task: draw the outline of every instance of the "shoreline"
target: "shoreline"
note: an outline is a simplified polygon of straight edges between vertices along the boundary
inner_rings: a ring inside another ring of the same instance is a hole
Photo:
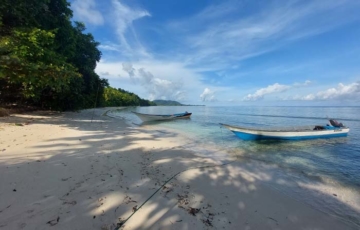
[[[55,229],[113,229],[136,210],[132,218],[128,220],[121,229],[196,229],[200,228],[229,229],[302,229],[306,228],[335,229],[357,229],[355,225],[325,213],[281,193],[281,187],[290,187],[296,185],[268,169],[252,163],[236,162],[219,167],[190,169],[180,174],[158,191],[141,209],[137,209],[145,201],[167,180],[177,173],[188,168],[223,164],[229,162],[229,158],[220,159],[202,155],[184,148],[179,134],[168,131],[161,132],[127,125],[123,120],[102,116],[109,108],[84,110],[79,113],[61,113],[37,112],[0,118],[0,183],[5,186],[0,187],[0,229],[47,229],[51,227]],[[331,194],[318,194],[324,198],[339,199]],[[356,207],[346,207],[357,212]],[[95,117],[91,123],[92,113]]]

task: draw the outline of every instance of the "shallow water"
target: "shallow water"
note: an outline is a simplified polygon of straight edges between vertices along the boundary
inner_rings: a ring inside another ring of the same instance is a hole
[[[204,152],[214,150],[225,150],[242,158],[249,159],[267,164],[276,165],[280,168],[292,171],[304,176],[296,179],[300,183],[304,183],[308,186],[315,186],[317,190],[321,190],[336,194],[343,194],[342,201],[355,204],[355,210],[342,206],[341,202],[309,198],[303,198],[314,205],[318,203],[319,207],[331,207],[331,213],[352,221],[360,226],[360,218],[357,212],[360,204],[360,107],[239,107],[180,106],[158,106],[154,107],[134,107],[111,113],[111,116],[125,118],[128,122],[148,127],[169,129],[187,137],[189,148],[203,149]],[[236,137],[233,133],[218,124],[222,123],[253,127],[270,127],[316,125],[326,125],[328,117],[339,120],[351,129],[348,137],[299,141],[243,141]],[[190,119],[148,123],[142,123],[140,119],[129,111],[134,111],[152,114],[173,114],[187,111],[193,113]],[[291,191],[292,195],[301,193],[299,191]]]
[[[220,147],[235,150],[242,150],[250,158],[273,163],[278,164],[283,167],[287,167],[324,177],[331,178],[341,183],[360,188],[360,107],[210,107],[206,106],[176,107],[156,106],[158,107],[141,107],[131,108],[119,112],[119,116],[125,117],[129,121],[140,125],[142,121],[128,111],[134,110],[145,113],[164,114],[169,114],[188,111],[193,113],[191,119],[149,123],[146,125],[151,125],[173,129],[185,134],[200,145],[205,145],[211,143]],[[224,123],[245,126],[259,127],[264,126],[271,127],[322,124],[327,124],[326,117],[335,118],[342,122],[351,129],[348,137],[299,141],[243,141],[239,139],[231,132],[219,125],[219,123]]]

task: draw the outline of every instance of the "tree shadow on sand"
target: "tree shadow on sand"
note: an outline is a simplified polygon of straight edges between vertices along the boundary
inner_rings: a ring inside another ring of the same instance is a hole
[[[18,117],[12,120],[1,119],[0,123],[39,124],[51,124],[83,132],[81,138],[74,136],[53,139],[49,138],[31,147],[29,151],[42,156],[51,155],[32,162],[25,158],[12,164],[5,162],[0,163],[1,181],[1,194],[11,193],[11,199],[0,201],[0,228],[8,229],[13,228],[46,229],[50,226],[54,229],[115,229],[134,212],[137,212],[121,227],[125,229],[308,229],[318,228],[347,229],[355,229],[360,226],[358,217],[359,211],[354,207],[343,202],[331,194],[321,193],[310,185],[302,187],[304,192],[319,194],[317,196],[338,208],[329,214],[337,216],[332,218],[325,214],[320,214],[300,199],[296,200],[286,196],[280,191],[299,187],[295,177],[290,181],[280,179],[274,167],[248,161],[243,162],[237,161],[231,162],[202,157],[184,149],[181,144],[165,145],[162,140],[174,140],[178,135],[173,133],[127,126],[112,118],[100,116],[106,110],[90,110],[80,113],[39,114],[38,118]],[[142,208],[138,209],[159,187],[160,189]],[[163,186],[163,184],[179,172],[182,172]],[[139,143],[147,143],[147,147],[140,147]],[[320,219],[310,221],[313,215]]]

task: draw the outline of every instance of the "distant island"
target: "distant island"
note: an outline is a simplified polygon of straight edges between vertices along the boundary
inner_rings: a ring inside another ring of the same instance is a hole
[[[191,105],[181,104],[180,102],[169,100],[155,100],[151,102],[155,103],[158,106],[205,106],[203,105]]]

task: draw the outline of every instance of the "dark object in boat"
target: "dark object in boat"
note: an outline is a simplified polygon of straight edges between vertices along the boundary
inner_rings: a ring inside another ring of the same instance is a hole
[[[316,127],[312,130],[324,130],[326,129],[322,126],[314,126]]]
[[[329,121],[332,126],[337,127],[343,127],[345,126],[341,123],[340,123],[337,121],[333,119],[330,119]]]

